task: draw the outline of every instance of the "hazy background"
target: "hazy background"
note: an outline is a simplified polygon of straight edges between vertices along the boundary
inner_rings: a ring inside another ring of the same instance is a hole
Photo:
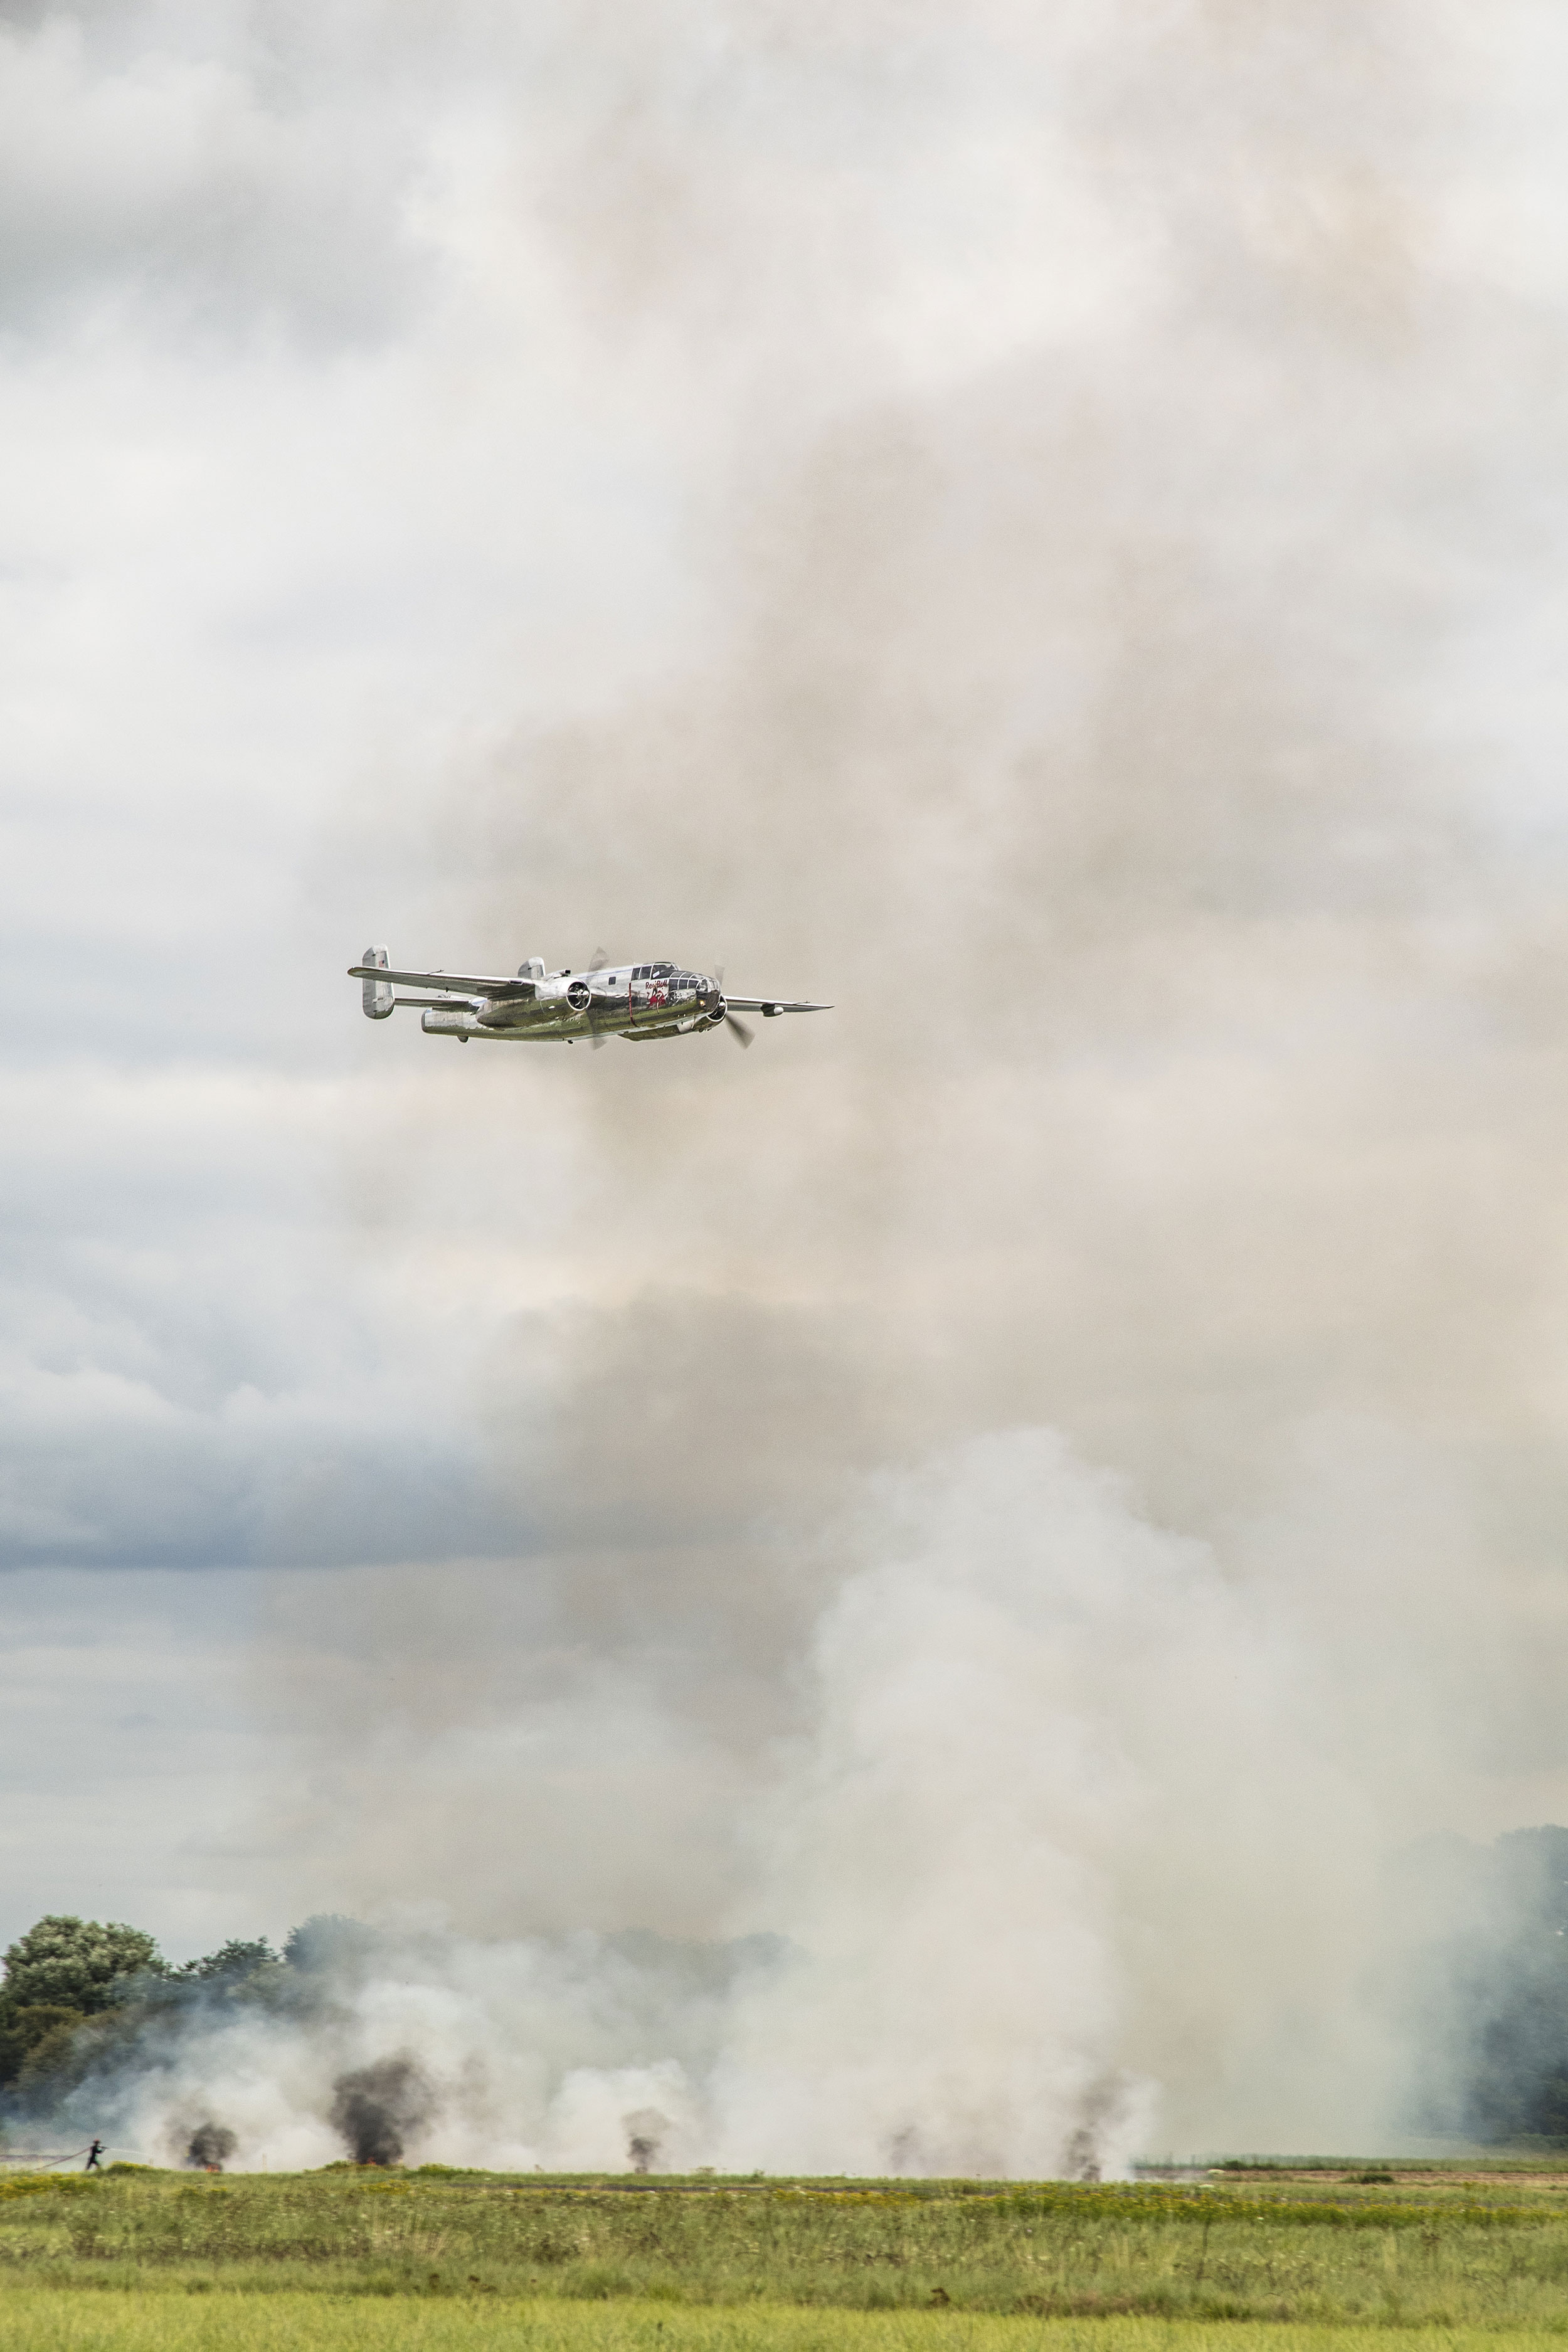
[[[1403,1923],[1385,1857],[1434,1829],[1483,1836],[1568,1814],[1564,1532],[1564,408],[1568,28],[1546,5],[653,5],[0,8],[0,465],[5,470],[5,1553],[4,1930],[52,1908],[134,1918],[179,1952],[328,1908],[483,1938],[643,1927],[682,1937],[778,1930],[815,1959],[728,2044],[730,2142],[757,2160],[868,2161],[930,2116],[932,2158],[1047,2164],[1071,2104],[1114,2082],[1132,2134],[1260,2147],[1384,2128],[1405,2063],[1386,1988]],[[454,969],[663,953],[837,1007],[756,1038],[479,1055],[361,1017],[343,968],[370,941]]]

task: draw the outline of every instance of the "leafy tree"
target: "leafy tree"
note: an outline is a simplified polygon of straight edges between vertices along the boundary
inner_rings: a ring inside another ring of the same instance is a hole
[[[36,2034],[27,2047],[16,2080],[18,2092],[30,2102],[72,2088],[87,2068],[88,2054],[82,2044],[89,2021],[78,2014],[63,2010],[47,2010],[41,2007],[20,2013],[33,2020],[47,2016],[53,2021]]]
[[[116,1999],[118,1990],[135,1976],[166,1972],[153,1937],[123,1923],[85,1921],[73,1916],[53,1915],[44,1917],[8,1948],[4,1956],[5,1982],[0,1996],[0,2023],[25,2008],[41,2005],[66,2008],[86,2016],[104,2011]]]
[[[1401,1984],[1405,2012],[1423,2050],[1423,2093],[1413,2117],[1417,2126],[1499,2144],[1523,2138],[1568,2139],[1568,1828],[1550,1825],[1506,1833],[1486,1849],[1456,1838],[1427,1842],[1409,1857],[1416,1867],[1410,1892],[1434,1895],[1449,1922],[1447,1933],[1412,1953]]]
[[[278,1965],[279,1957],[264,1938],[251,1939],[229,1938],[217,1951],[182,1965],[174,1973],[177,1979],[205,1983],[229,1983],[253,1976],[258,1969]]]
[[[8,2010],[0,2022],[0,2085],[16,2082],[38,2042],[60,2028],[68,2035],[85,2021],[81,2011],[58,2005],[34,2005]]]
[[[291,1969],[308,1974],[344,1970],[370,1963],[384,1948],[384,1937],[376,1930],[351,1917],[334,1914],[313,1915],[289,1932],[282,1958]]]

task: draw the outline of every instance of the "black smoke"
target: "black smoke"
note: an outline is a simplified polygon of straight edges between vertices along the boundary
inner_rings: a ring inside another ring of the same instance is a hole
[[[343,2137],[356,2164],[391,2166],[402,2159],[405,2133],[419,2128],[435,2111],[436,2100],[432,2086],[415,2059],[396,2055],[342,2075],[335,2081],[329,2120]]]
[[[670,2127],[669,2119],[658,2110],[649,2108],[637,2111],[626,2116],[624,2122],[627,2134],[626,2148],[628,2160],[636,2173],[647,2173],[653,2168],[660,2156],[665,2137]]]
[[[208,2120],[197,2126],[191,2136],[184,2159],[187,2168],[219,2169],[235,2152],[237,2143],[235,2132]]]

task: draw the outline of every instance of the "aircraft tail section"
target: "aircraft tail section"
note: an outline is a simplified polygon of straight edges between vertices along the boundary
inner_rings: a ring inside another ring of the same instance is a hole
[[[395,998],[393,982],[366,976],[362,981],[363,1013],[367,1018],[377,1020],[388,1017],[394,1010]],[[362,959],[363,965],[374,965],[384,971],[389,965],[389,950],[385,943],[366,949]]]

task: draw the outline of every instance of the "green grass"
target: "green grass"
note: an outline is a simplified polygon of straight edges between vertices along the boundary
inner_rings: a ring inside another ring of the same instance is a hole
[[[65,2290],[19,2289],[3,2306],[6,2352],[1373,2352],[1375,2330],[1112,2318],[1092,2322],[923,2313],[868,2314],[761,2305],[679,2312],[637,2302],[598,2306],[544,2302],[390,2303],[331,2295],[127,2292],[89,2296]],[[1480,2330],[1412,2330],[1401,2338],[1401,2352],[1495,2352],[1495,2340]],[[1563,2352],[1560,2336],[1521,2331],[1510,2338],[1510,2352]]]
[[[0,2179],[0,2342],[134,2343],[138,2311],[163,2312],[168,2326],[206,2326],[195,2305],[249,2312],[245,2336],[165,2336],[166,2341],[270,2341],[277,2311],[321,2307],[347,2345],[362,2316],[379,2342],[445,2344],[444,2328],[484,2326],[487,2340],[571,2344],[673,2343],[813,2345],[870,2339],[854,2315],[951,2343],[983,2321],[1019,2323],[1065,2347],[1087,2321],[1098,2352],[1126,2322],[1140,2324],[1128,2346],[1235,2342],[1234,2323],[1352,2330],[1568,2334],[1568,2172],[1548,2180],[1498,2174],[1475,2182],[1368,2165],[1390,2179],[1226,2176],[1214,2185],[930,2182],[608,2182],[443,2173],[198,2177],[153,2171]],[[58,2333],[18,2337],[22,2322]]]

